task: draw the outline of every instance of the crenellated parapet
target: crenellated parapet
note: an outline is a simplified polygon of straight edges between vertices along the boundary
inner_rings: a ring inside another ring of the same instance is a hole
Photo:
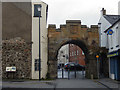
[[[48,28],[56,28],[56,25],[54,24],[50,24],[49,23]]]
[[[48,32],[52,31],[56,31],[56,25],[54,24],[49,24],[48,27]]]
[[[87,28],[87,25],[81,25],[81,28]]]
[[[91,28],[98,28],[98,25],[91,25]]]
[[[88,25],[81,25],[81,20],[66,20],[66,24],[62,24],[61,23],[60,28],[56,28],[56,25],[54,24],[49,24],[48,29],[48,36],[51,36],[48,38],[53,37],[58,37],[58,36],[63,38],[67,37],[74,38],[79,38],[77,37],[85,39],[89,37],[91,37],[91,38],[95,36],[97,36],[98,39],[98,25],[91,25],[89,29],[89,27],[86,26]]]
[[[81,20],[66,20],[66,24],[81,24]]]
[[[88,27],[88,32],[93,32],[96,33],[94,32],[98,33],[98,25],[91,25],[89,29]]]
[[[66,28],[66,24],[61,24],[63,25],[60,25],[61,30],[62,28]]]

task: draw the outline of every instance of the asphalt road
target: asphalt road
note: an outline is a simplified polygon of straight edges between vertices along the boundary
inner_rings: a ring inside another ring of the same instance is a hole
[[[106,84],[106,86],[101,84],[100,82],[99,84],[99,82],[88,79],[84,79],[86,78],[82,79],[68,79],[70,80],[66,79],[59,79],[51,81],[32,81],[16,82],[10,82],[12,81],[3,82],[3,87],[2,85],[3,89],[1,90],[65,90],[63,89],[67,90],[65,89],[72,90],[118,90],[118,84],[110,81],[108,80],[102,80],[102,83],[105,84]]]
[[[61,72],[63,71],[59,70],[58,71],[58,75],[59,79],[47,81],[25,81],[21,82],[3,81],[2,83],[2,87],[3,89],[1,90],[65,90],[63,89],[68,90],[119,90],[118,87],[119,86],[118,83],[115,82],[110,79],[106,78],[108,79],[95,80],[87,79],[84,77],[85,72],[84,71],[84,75],[82,71],[77,71],[76,74],[76,79],[75,77],[75,73],[74,71],[70,71],[70,79],[68,79],[68,71],[64,71],[64,78],[62,79],[60,79],[62,76]]]

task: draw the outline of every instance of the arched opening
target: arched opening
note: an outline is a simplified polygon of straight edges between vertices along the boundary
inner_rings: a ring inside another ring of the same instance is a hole
[[[57,56],[60,48],[65,45],[68,44],[72,44],[76,45],[80,48],[81,48],[85,55],[85,59],[86,61],[85,61],[87,64],[87,57],[88,53],[88,49],[84,42],[80,40],[70,40],[68,41],[67,41],[58,47],[57,51],[56,52],[56,58],[57,60]]]
[[[57,61],[57,78],[84,78],[85,74],[85,69],[87,61],[87,58],[88,50],[85,44],[83,44],[85,43],[79,40],[71,40],[69,41],[68,41],[62,44],[57,51],[56,59]]]

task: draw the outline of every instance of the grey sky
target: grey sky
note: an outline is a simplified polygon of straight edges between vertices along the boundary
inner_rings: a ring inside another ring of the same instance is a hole
[[[100,11],[103,7],[104,8],[107,10],[107,14],[118,14],[118,4],[119,0],[41,0],[46,3],[47,3],[49,7],[48,18],[48,24],[57,24],[57,27],[59,27],[59,24],[65,24],[66,20],[81,20],[82,24],[88,25],[89,26],[95,24],[97,24],[99,20],[100,16]]]

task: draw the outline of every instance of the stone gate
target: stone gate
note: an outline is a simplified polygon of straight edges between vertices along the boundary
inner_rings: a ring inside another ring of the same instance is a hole
[[[89,28],[85,25],[81,25],[81,21],[79,20],[67,20],[65,25],[60,25],[60,28],[58,29],[56,29],[56,25],[51,24],[51,25],[48,26],[48,72],[47,76],[50,78],[56,78],[57,76],[57,57],[59,49],[64,45],[69,44],[74,44],[78,46],[83,50],[85,54],[86,72],[86,77],[89,78],[90,78],[92,74],[94,78],[97,78],[97,66],[96,61],[97,61],[95,56],[100,53],[99,43],[99,39],[98,26],[96,25],[91,25],[91,27]]]

